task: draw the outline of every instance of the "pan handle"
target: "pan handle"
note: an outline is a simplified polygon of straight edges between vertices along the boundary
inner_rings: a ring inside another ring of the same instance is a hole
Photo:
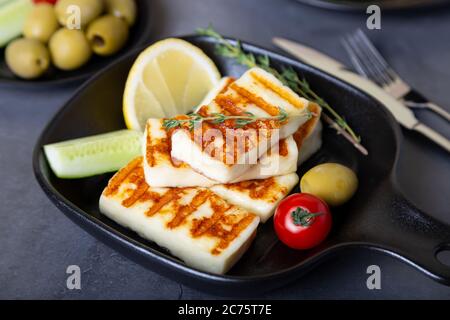
[[[441,250],[450,250],[450,225],[444,223],[426,214],[415,206],[405,198],[395,182],[390,182],[390,192],[384,188],[384,200],[387,201],[385,208],[390,208],[389,212],[382,213],[385,225],[382,229],[369,231],[377,240],[378,243],[383,243],[382,248],[390,252],[402,260],[418,269],[437,281],[450,286],[450,266],[443,263],[438,260],[437,255]],[[384,232],[384,236],[379,235]]]

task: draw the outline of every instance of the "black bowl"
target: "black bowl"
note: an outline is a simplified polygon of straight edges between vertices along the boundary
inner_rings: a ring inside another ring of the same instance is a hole
[[[298,170],[299,176],[316,164],[330,161],[342,163],[354,169],[358,174],[360,185],[356,194],[349,203],[333,210],[334,225],[328,240],[312,250],[301,251],[291,250],[278,241],[274,232],[271,220],[260,226],[254,243],[242,258],[227,275],[217,275],[204,272],[189,267],[153,243],[148,241],[104,216],[99,212],[98,199],[110,176],[106,175],[76,180],[62,180],[55,177],[49,167],[42,150],[43,145],[55,142],[124,128],[121,99],[128,72],[139,51],[130,54],[89,80],[61,110],[46,128],[37,143],[34,152],[33,164],[36,178],[47,195],[64,214],[90,232],[129,257],[167,276],[178,280],[188,285],[215,292],[242,293],[268,290],[282,285],[299,277],[316,264],[346,248],[361,247],[378,250],[394,256],[424,272],[436,280],[450,284],[450,268],[443,265],[435,258],[436,253],[450,242],[450,228],[416,209],[405,200],[397,190],[394,174],[401,134],[398,125],[388,111],[377,101],[348,84],[312,67],[258,47],[244,43],[244,49],[255,54],[266,54],[275,67],[291,66],[309,81],[312,87],[338,110],[361,136],[363,144],[369,149],[369,155],[365,157],[331,129],[325,128],[323,138],[323,147]],[[215,62],[223,75],[240,76],[246,69],[228,59],[218,56],[214,49],[216,42],[210,38],[193,36],[184,38],[202,48]]]
[[[7,66],[4,57],[4,48],[0,49],[0,86],[42,87],[46,86],[65,85],[72,82],[80,81],[86,79],[93,74],[136,48],[141,46],[149,39],[152,20],[151,15],[151,2],[147,0],[136,0],[138,7],[138,14],[136,22],[130,29],[130,37],[124,48],[114,55],[109,57],[102,57],[94,55],[87,64],[78,69],[70,71],[62,71],[53,66],[40,78],[33,80],[24,80],[14,75]]]

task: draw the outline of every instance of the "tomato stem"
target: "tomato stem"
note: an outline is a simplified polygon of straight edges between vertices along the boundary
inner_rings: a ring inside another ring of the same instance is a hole
[[[293,211],[291,212],[291,216],[295,225],[299,225],[304,227],[308,227],[311,226],[315,219],[315,217],[325,214],[323,212],[313,213],[310,212],[300,207],[298,207]]]

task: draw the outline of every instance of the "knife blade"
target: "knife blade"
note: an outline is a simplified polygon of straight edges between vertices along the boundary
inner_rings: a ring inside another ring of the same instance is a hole
[[[275,37],[272,42],[280,48],[302,61],[348,83],[368,94],[377,100],[385,106],[399,123],[406,128],[420,132],[450,152],[450,141],[446,138],[432,129],[427,127],[417,119],[412,111],[392,96],[388,94],[380,87],[372,81],[357,74],[349,70],[340,62],[312,48],[293,41],[282,38]]]

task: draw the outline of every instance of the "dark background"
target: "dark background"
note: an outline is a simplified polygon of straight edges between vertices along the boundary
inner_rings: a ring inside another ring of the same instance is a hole
[[[31,164],[32,149],[39,134],[53,115],[75,91],[79,84],[64,87],[44,89],[0,88],[0,298],[71,299],[83,298],[89,299],[218,298],[180,285],[131,262],[93,238],[71,222],[50,203],[35,181]],[[272,36],[281,36],[300,41],[323,51],[349,64],[340,42],[340,36],[359,27],[364,28],[367,15],[363,13],[348,13],[327,11],[302,5],[290,0],[154,0],[153,5],[153,31],[148,41],[165,37],[192,33],[198,27],[206,27],[210,21],[223,34],[243,39],[276,50],[271,43]],[[392,258],[374,252],[355,250],[341,255],[323,264],[292,285],[270,293],[256,294],[251,297],[300,299],[337,298],[364,299],[396,298],[450,299],[450,288],[436,283],[417,271]],[[382,13],[382,30],[366,31],[392,65],[408,82],[434,101],[450,110],[450,7],[402,13]],[[450,156],[419,135],[405,131],[398,171],[399,181],[405,195],[422,210],[450,224]],[[81,290],[70,291],[66,287],[66,267],[73,264],[79,265],[82,271]],[[366,268],[372,264],[380,265],[382,277],[381,290],[368,290],[366,286]],[[418,117],[450,138],[450,127],[442,120],[426,112],[419,112]]]

